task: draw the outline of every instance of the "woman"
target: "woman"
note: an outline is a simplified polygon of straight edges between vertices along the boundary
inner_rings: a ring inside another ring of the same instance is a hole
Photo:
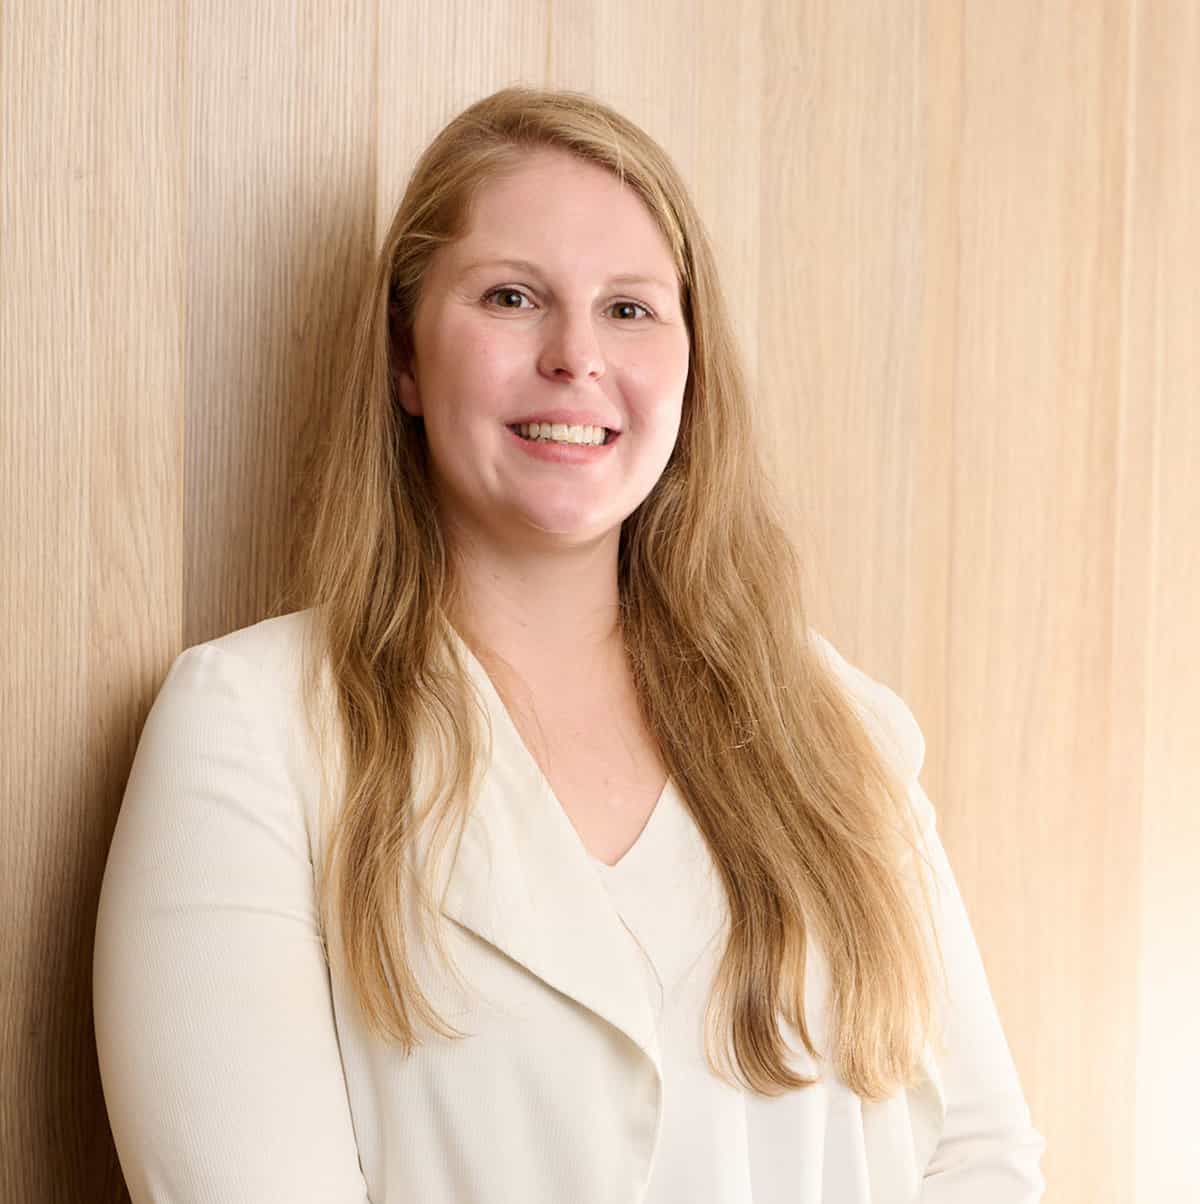
[[[106,870],[96,939],[95,1015],[102,1076],[115,1139],[134,1200],[566,1202],[1022,1202],[1040,1199],[1042,1137],[1034,1130],[919,775],[925,743],[900,698],[850,665],[804,621],[795,559],[767,504],[750,432],[749,406],[707,239],[679,176],[664,152],[627,119],[582,94],[512,88],[474,104],[440,133],[417,164],[364,298],[343,405],[331,427],[307,560],[305,608],[185,650],[173,664],[142,733]]]

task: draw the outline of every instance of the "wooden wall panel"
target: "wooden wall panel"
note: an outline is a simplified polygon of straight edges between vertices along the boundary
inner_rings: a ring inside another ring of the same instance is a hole
[[[1074,1199],[1118,1202],[1131,1197],[1130,1142],[1103,1139],[1132,1129],[1132,1098],[1105,1085],[1133,1079],[1133,982],[1111,969],[1133,953],[1128,917],[1137,909],[1137,875],[1117,868],[1105,851],[1135,847],[1137,817],[1115,793],[1111,758],[1112,716],[1106,700],[1113,689],[1113,558],[1119,401],[1123,200],[1127,162],[1128,24],[1112,8],[1089,3],[967,8],[960,121],[959,250],[953,421],[950,565],[945,676],[939,684],[947,706],[941,789],[943,827],[1034,1111],[1049,1131],[1045,1173]]]
[[[146,708],[180,642],[182,603],[178,575],[184,540],[177,468],[182,451],[184,176],[181,142],[184,112],[180,72],[183,31],[175,8],[150,2],[84,8],[61,0],[0,7],[0,630],[0,692],[7,740],[0,758],[0,903],[4,916],[0,956],[0,1201],[119,1200],[123,1187],[103,1105],[91,1025],[91,959],[96,902],[113,821]]]
[[[1128,725],[1143,738],[1140,861],[1137,842],[1119,852],[1113,870],[1138,878],[1141,900],[1133,960],[1110,967],[1111,978],[1131,981],[1137,990],[1136,1078],[1123,1089],[1136,1100],[1133,1131],[1120,1134],[1123,1145],[1133,1136],[1137,1201],[1200,1200],[1196,1090],[1200,1053],[1200,704],[1200,239],[1196,224],[1200,196],[1200,8],[1186,1],[1138,4],[1134,26],[1136,82],[1130,105],[1132,168],[1127,198],[1127,262],[1122,429],[1131,469],[1122,499],[1120,587],[1127,674],[1118,693]]]
[[[446,122],[472,102],[501,87],[521,83],[540,85],[543,81],[548,35],[548,7],[544,0],[509,0],[496,4],[442,3],[437,0],[413,0],[405,4],[379,3],[378,49],[377,216],[374,245],[381,245],[418,154]]]
[[[781,491],[792,530],[810,562],[809,619],[855,658],[897,681],[905,642],[903,596],[917,532],[925,522],[936,522],[944,495],[916,496],[918,463],[912,443],[920,418],[922,116],[921,11],[916,5],[847,5],[831,0],[797,7],[764,6],[762,162],[759,169],[762,254],[758,329],[761,397],[768,464]]]
[[[290,0],[94,4],[56,0],[0,7],[0,631],[8,751],[0,760],[0,895],[7,915],[0,980],[0,1200],[123,1200],[96,1072],[90,1012],[91,943],[100,873],[141,721],[171,659],[183,647],[270,614],[303,511],[306,463],[340,374],[354,297],[420,148],[462,106],[509,82],[583,88],[616,105],[662,142],[688,180],[713,239],[782,510],[809,561],[810,617],[852,657],[908,698],[928,738],[925,774],[1037,1124],[1046,1136],[1050,1204],[1200,1203],[1188,1078],[1200,1064],[1197,830],[1198,525],[1200,245],[1189,221],[1200,206],[1200,15],[1188,0],[1059,0],[1011,5],[841,2],[504,0],[497,4]]]
[[[267,0],[248,5],[235,0],[210,0],[189,6],[188,51],[189,116],[188,320],[185,491],[186,539],[184,646],[254,621],[273,605],[303,514],[304,471],[330,391],[336,387],[357,291],[373,254],[376,78],[374,0]]]

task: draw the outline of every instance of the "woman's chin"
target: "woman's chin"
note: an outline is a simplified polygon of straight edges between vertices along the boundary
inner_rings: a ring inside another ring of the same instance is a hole
[[[581,546],[601,543],[607,538],[616,537],[620,528],[620,522],[614,522],[606,516],[571,514],[539,514],[527,516],[527,523],[532,536],[560,546]]]

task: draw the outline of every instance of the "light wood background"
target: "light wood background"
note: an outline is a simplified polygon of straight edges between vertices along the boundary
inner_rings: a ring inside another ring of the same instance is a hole
[[[418,149],[460,107],[510,81],[589,89],[638,121],[667,147],[689,181],[717,246],[771,461],[798,539],[810,550],[812,618],[845,652],[908,699],[928,737],[925,774],[1038,1128],[1046,1135],[1051,1204],[1200,1201],[1194,1085],[1200,1068],[1200,622],[1200,235],[1200,6],[1192,0],[642,0],[328,1],[8,0],[0,9],[0,667],[5,734],[0,851],[0,1200],[16,1202],[125,1199],[98,1084],[90,1010],[90,949],[103,862],[141,722],[176,652],[269,614],[302,506],[305,462],[337,373],[353,297]]]

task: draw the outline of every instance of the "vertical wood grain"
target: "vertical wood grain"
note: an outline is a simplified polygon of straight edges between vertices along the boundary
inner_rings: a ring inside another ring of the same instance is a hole
[[[209,0],[189,7],[189,143],[188,314],[185,496],[186,502],[185,645],[251,623],[273,607],[302,523],[304,472],[329,396],[338,386],[356,296],[374,249],[376,10],[374,0],[265,0],[249,5],[233,0]]]
[[[791,525],[812,566],[809,603],[811,621],[855,657],[895,680],[902,641],[897,601],[911,568],[915,529],[930,516],[915,492],[918,481],[912,441],[919,419],[921,245],[920,12],[915,6],[826,3],[764,7],[764,125],[760,207],[764,253],[760,278],[759,373],[771,468],[787,500]]]
[[[378,145],[376,246],[381,244],[417,157],[439,129],[466,106],[501,87],[516,84],[543,85],[548,21],[547,0],[507,0],[497,4],[479,5],[416,0],[401,5],[381,2],[379,6]]]
[[[1180,3],[1135,3],[1136,84],[1129,109],[1134,151],[1129,198],[1127,292],[1122,417],[1129,457],[1141,489],[1123,496],[1121,591],[1126,641],[1141,654],[1127,656],[1128,717],[1145,734],[1139,863],[1136,844],[1122,855],[1122,865],[1141,875],[1141,910],[1136,932],[1137,1046],[1136,1079],[1126,1087],[1135,1101],[1136,1200],[1200,1202],[1195,1093],[1200,1060],[1200,807],[1200,704],[1196,697],[1200,675],[1200,380],[1200,236],[1195,225],[1200,203],[1200,14],[1194,4]]]
[[[950,709],[946,689],[951,578],[952,473],[961,276],[961,195],[964,148],[962,138],[964,74],[963,7],[929,2],[921,7],[918,117],[923,145],[919,247],[919,369],[914,426],[907,432],[913,463],[912,560],[895,633],[900,638],[895,680],[921,724],[928,748],[921,778],[929,795],[940,802],[944,797]]]
[[[183,163],[182,29],[177,7],[143,2],[98,7],[60,1],[0,8],[0,376],[3,439],[0,499],[4,716],[9,735],[3,758],[0,894],[5,916],[0,984],[3,1080],[0,1119],[0,1197],[7,1201],[118,1200],[124,1191],[104,1112],[91,1023],[91,964],[95,908],[108,840],[142,718],[180,636],[182,529],[178,466],[182,450],[184,170]]]
[[[1118,1203],[1131,1197],[1131,1162],[1132,1096],[1110,1085],[1133,1082],[1133,976],[1113,972],[1134,953],[1128,919],[1137,910],[1137,811],[1118,795],[1109,749],[1113,746],[1114,533],[1116,517],[1125,173],[1127,169],[1128,20],[1123,8],[1060,0],[1052,5],[966,7],[961,118],[961,165],[949,616],[944,692],[948,703],[942,821],[1032,1109],[1047,1132],[1045,1170],[1058,1198]]]

